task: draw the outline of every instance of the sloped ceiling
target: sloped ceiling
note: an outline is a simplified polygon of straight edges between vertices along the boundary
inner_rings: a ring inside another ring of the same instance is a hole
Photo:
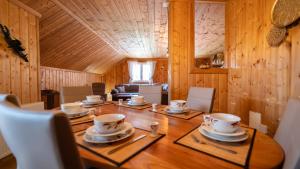
[[[195,6],[195,54],[197,58],[203,56],[212,55],[224,51],[225,35],[225,2],[202,2],[196,1]]]
[[[97,73],[102,73],[108,69],[111,65],[125,57],[119,53],[104,41],[80,23],[57,5],[52,0],[23,0],[21,1],[42,14],[42,18],[40,20],[40,43],[41,61],[41,65],[46,66],[69,69]]]

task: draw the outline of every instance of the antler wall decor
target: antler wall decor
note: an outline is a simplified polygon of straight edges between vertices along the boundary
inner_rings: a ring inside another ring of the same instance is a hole
[[[5,26],[4,27],[1,23],[0,26],[0,27],[4,36],[5,40],[7,43],[9,48],[12,48],[14,52],[18,54],[25,62],[28,62],[27,54],[26,54],[25,50],[22,46],[21,42],[17,39],[11,37],[9,29]]]
[[[284,40],[287,36],[288,29],[289,29],[299,24],[300,16],[300,0],[276,0],[273,7],[271,15],[271,20],[273,25],[270,30],[267,36],[267,40],[269,45],[274,47],[275,46],[279,46]]]

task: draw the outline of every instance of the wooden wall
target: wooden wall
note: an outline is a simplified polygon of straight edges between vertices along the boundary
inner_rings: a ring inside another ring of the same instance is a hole
[[[7,26],[10,30],[12,36],[20,40],[28,55],[29,61],[28,63],[25,62],[9,48],[8,48],[1,30],[0,37],[0,93],[8,93],[17,95],[20,99],[22,103],[36,102],[40,99],[39,80],[39,67],[40,63],[39,44],[39,18],[37,13],[31,9],[27,7],[15,0],[0,0],[0,23]]]
[[[103,75],[90,73],[77,71],[71,70],[63,69],[48,67],[41,66],[41,71],[40,69],[41,75],[41,90],[48,89],[57,90],[55,91],[60,91],[61,87],[68,86],[81,86],[90,85],[94,82],[104,82],[104,77]]]
[[[211,73],[190,73],[189,69],[190,59],[194,57],[194,1],[190,0],[170,0],[169,9],[169,76],[169,85],[170,87],[169,92],[171,96],[170,100],[171,99],[186,99],[187,97],[189,87],[193,86],[206,87],[212,87],[216,89],[215,101],[213,109],[214,112],[227,112],[227,88],[228,78],[226,73],[217,73],[219,72]]]
[[[299,82],[299,56],[295,56],[300,54],[299,42],[300,34],[299,36],[300,26],[298,26],[289,32],[289,36],[281,46],[272,48],[267,44],[266,39],[267,34],[271,26],[270,16],[272,7],[275,0],[250,0],[246,1],[242,0],[227,0],[226,19],[226,36],[227,40],[226,51],[226,55],[228,59],[229,71],[229,98],[228,111],[240,115],[247,123],[250,110],[256,111],[262,113],[262,123],[268,125],[269,129],[269,134],[274,134],[276,130],[280,117],[284,110],[288,99],[291,94],[291,75],[292,77],[291,69],[293,63],[294,65],[294,71],[298,71],[298,73],[294,72],[294,80]],[[298,60],[298,65],[291,61],[293,58]]]
[[[142,62],[151,60],[156,61],[156,68],[154,74],[154,78],[153,76],[154,83],[167,83],[168,79],[168,59],[166,58],[143,59],[137,59],[127,58],[122,60],[116,64],[112,66],[112,68],[105,73],[106,83],[106,88],[107,92],[109,92],[116,86],[114,85],[125,83],[129,83],[129,79],[128,65],[127,61],[130,60],[134,60]]]

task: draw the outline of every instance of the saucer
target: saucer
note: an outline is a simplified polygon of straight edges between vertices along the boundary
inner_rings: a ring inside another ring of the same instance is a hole
[[[61,110],[62,112],[66,114],[67,117],[71,119],[73,118],[77,118],[87,115],[89,113],[89,109],[81,108],[75,111],[71,111]]]
[[[246,133],[246,131],[240,127],[239,128],[238,130],[232,133],[229,133],[219,132],[213,129],[210,125],[205,125],[207,124],[202,123],[200,127],[201,128],[207,132],[213,134],[223,136],[233,137],[245,135]]]
[[[116,135],[105,137],[100,137],[102,136],[95,137],[94,135],[90,135],[86,133],[84,134],[83,138],[85,142],[97,144],[98,143],[110,143],[119,141],[127,138],[131,136],[135,133],[135,129],[133,127],[127,130],[123,130],[123,132]]]
[[[169,108],[169,107],[168,105],[165,109],[166,112],[170,114],[176,114],[185,113],[189,111],[189,109],[187,108],[182,109],[184,110],[174,110],[173,108],[173,110]]]
[[[95,126],[93,126],[89,127],[86,131],[87,134],[92,135],[98,137],[98,136],[101,137],[106,137],[113,136],[124,133],[125,132],[128,130],[132,129],[133,128],[132,124],[128,122],[124,122],[124,124],[123,128],[119,131],[113,133],[109,133],[105,134],[99,133],[95,130]]]
[[[219,141],[224,142],[232,142],[230,143],[241,142],[247,140],[249,136],[247,133],[243,135],[239,136],[231,137],[226,136],[222,136],[214,134],[212,134],[204,130],[203,128],[199,127],[198,129],[201,134],[208,138]]]

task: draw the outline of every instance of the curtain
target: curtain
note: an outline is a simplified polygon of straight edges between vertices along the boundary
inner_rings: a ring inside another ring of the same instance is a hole
[[[155,61],[148,61],[148,63],[147,61],[143,67],[143,80],[148,81],[150,82],[148,83],[153,83],[153,76],[155,71],[156,63]]]
[[[140,77],[140,72],[136,70],[139,70],[140,64],[136,61],[128,61],[128,68],[130,80],[129,81],[130,83],[134,81],[141,80]]]

